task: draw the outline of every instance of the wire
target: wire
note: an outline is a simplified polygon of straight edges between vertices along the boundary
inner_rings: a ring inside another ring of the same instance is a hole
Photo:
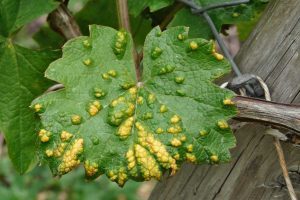
[[[211,18],[206,11],[206,8],[212,9],[214,8],[218,8],[222,6],[232,6],[240,4],[249,2],[249,0],[242,0],[233,2],[229,2],[221,4],[217,4],[210,6],[202,8],[201,7],[196,5],[193,1],[187,0],[178,0],[178,1],[187,5],[193,9],[194,10],[193,12],[204,17],[208,24],[223,53],[228,60],[231,65],[233,70],[237,76],[241,76],[242,74],[236,63],[234,62],[233,58],[229,52],[223,40],[220,36],[218,31]],[[254,96],[255,94],[254,90],[248,85],[245,85],[246,90],[248,91],[251,96]]]
[[[250,0],[239,0],[241,1],[229,2],[218,3],[210,5],[209,5],[198,10],[197,12],[200,13],[211,10],[219,8],[222,8],[234,6],[242,4],[245,4],[250,2]]]
[[[192,12],[195,14],[202,14],[203,12],[207,12],[207,11],[219,8],[222,8],[234,6],[242,4],[245,4],[250,2],[250,0],[240,0],[232,2],[226,2],[211,4],[207,6],[203,7],[200,7],[194,4],[194,3],[187,0],[179,0],[177,1],[185,4],[196,10],[196,11]]]

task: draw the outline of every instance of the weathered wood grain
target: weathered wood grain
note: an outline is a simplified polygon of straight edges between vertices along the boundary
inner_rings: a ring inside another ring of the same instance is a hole
[[[263,135],[264,127],[256,124],[248,124],[235,132],[237,139],[237,147],[232,150],[233,159],[230,163],[217,166],[195,166],[188,164],[184,165],[180,172],[173,177],[165,178],[155,188],[150,198],[152,200],[194,200],[192,199],[202,200],[288,200],[289,198],[282,175],[275,148],[272,142],[272,137]],[[259,23],[246,42],[245,42],[236,58],[237,63],[245,73],[253,73],[263,78],[269,86],[272,96],[272,100],[283,103],[300,103],[300,47],[299,43],[300,37],[300,0],[272,0]],[[299,169],[300,157],[300,149],[296,148],[290,144],[284,143],[282,144],[288,167],[291,173],[291,177],[298,197],[300,197],[300,173]]]
[[[294,133],[300,135],[300,105],[283,104],[275,102],[271,102],[263,100],[245,97],[240,96],[236,96],[233,101],[236,105],[238,109],[238,113],[236,117],[237,120],[249,121],[252,122],[254,121],[270,125],[285,127],[296,132]]]

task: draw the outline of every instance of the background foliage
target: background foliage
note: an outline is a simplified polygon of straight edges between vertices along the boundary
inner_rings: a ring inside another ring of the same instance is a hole
[[[92,182],[88,182],[84,180],[84,172],[82,169],[78,169],[60,179],[54,178],[47,167],[39,167],[24,175],[20,175],[14,170],[8,157],[2,154],[0,161],[0,195],[2,200],[20,200],[24,199],[51,200],[63,199],[82,200],[98,199],[109,200],[137,200],[141,198],[137,195],[137,191],[141,184],[133,181],[128,182],[125,187],[121,188],[104,177]]]

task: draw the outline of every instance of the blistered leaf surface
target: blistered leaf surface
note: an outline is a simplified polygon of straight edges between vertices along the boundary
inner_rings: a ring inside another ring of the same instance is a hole
[[[67,42],[63,49],[63,57],[51,64],[46,72],[46,77],[64,84],[65,89],[44,95],[33,102],[32,107],[41,116],[42,126],[38,133],[41,143],[41,155],[49,164],[52,171],[55,175],[64,175],[83,162],[87,178],[94,178],[104,173],[112,180],[122,185],[129,179],[140,180],[159,179],[164,171],[169,170],[172,175],[177,172],[182,162],[187,161],[194,163],[217,163],[229,161],[230,156],[229,149],[235,146],[235,139],[226,121],[236,114],[231,99],[233,94],[229,91],[220,88],[212,83],[214,79],[230,71],[230,67],[220,54],[216,53],[212,42],[201,39],[189,39],[187,28],[181,27],[172,28],[162,33],[159,28],[154,28],[146,38],[144,49],[143,74],[140,82],[137,81],[132,54],[132,41],[129,34],[106,27],[91,26],[90,37],[81,37]]]

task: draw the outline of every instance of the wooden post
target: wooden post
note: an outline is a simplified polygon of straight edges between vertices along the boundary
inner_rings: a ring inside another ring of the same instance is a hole
[[[273,137],[261,134],[264,130],[263,126],[254,123],[248,124],[235,132],[237,139],[237,147],[232,150],[233,159],[230,163],[217,166],[210,166],[206,165],[198,166],[187,164],[184,165],[177,175],[170,177],[165,177],[155,188],[150,197],[151,200],[197,200],[245,200],[249,199],[258,200],[288,200],[289,198],[273,142]],[[244,44],[236,58],[237,63],[244,73],[253,73],[263,78],[269,86],[272,96],[272,100],[283,103],[300,103],[300,0],[273,0],[269,4],[259,23],[248,39]],[[300,197],[300,148],[296,148],[289,143],[283,143],[282,145],[290,175],[292,181],[298,197]]]

